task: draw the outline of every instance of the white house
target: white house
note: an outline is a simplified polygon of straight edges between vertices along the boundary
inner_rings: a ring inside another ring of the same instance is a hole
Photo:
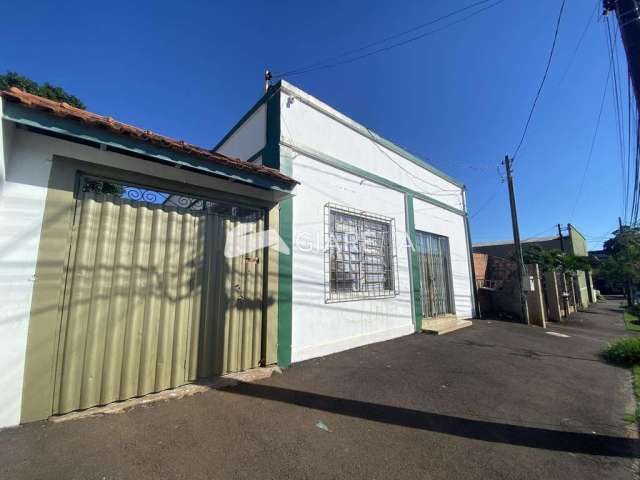
[[[294,362],[423,330],[442,332],[465,326],[474,314],[474,293],[464,186],[316,99],[283,81],[272,87],[213,150],[202,148],[15,89],[0,92],[0,425],[6,427],[176,387],[203,378],[277,363],[284,367]]]
[[[464,320],[474,316],[474,290],[464,185],[291,84],[282,81],[271,87],[258,102],[215,147],[216,152],[278,169],[300,182],[295,195],[280,203],[280,232],[293,245],[292,255],[280,258],[280,269],[291,270],[291,284],[283,287],[281,275],[278,347],[280,363],[287,364],[423,330],[446,331],[468,325]]]

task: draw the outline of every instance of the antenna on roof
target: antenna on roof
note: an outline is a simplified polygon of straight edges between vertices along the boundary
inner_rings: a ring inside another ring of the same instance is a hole
[[[265,82],[264,89],[266,93],[271,85],[272,75],[272,74],[270,70],[268,69],[266,70],[265,71],[264,78]]]

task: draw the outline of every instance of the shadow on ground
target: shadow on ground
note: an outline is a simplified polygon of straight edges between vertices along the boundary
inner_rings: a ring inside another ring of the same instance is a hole
[[[476,420],[360,401],[253,383],[242,383],[234,387],[225,388],[228,392],[246,396],[285,403],[346,416],[405,427],[458,436],[471,439],[559,451],[575,453],[621,457],[636,457],[640,449],[640,444],[637,439],[593,434],[560,431]]]

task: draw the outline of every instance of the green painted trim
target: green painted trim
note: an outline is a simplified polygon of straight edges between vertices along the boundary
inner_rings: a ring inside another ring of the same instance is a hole
[[[264,153],[264,148],[259,150],[249,157],[246,161],[248,162],[252,162],[254,161]]]
[[[285,368],[291,364],[292,350],[292,266],[293,244],[293,198],[288,198],[280,202],[279,207],[279,235],[290,250],[289,256],[279,252],[278,279],[279,279],[278,290],[278,324],[277,329],[278,333],[277,358],[277,362],[280,367]]]
[[[269,98],[267,102],[266,121],[266,144],[263,150],[263,157],[262,161],[263,165],[280,170],[280,150],[281,128],[281,113],[280,106],[281,92],[280,94],[279,84],[273,87],[275,91]]]
[[[296,97],[296,99],[356,132],[372,140],[422,168],[463,189],[464,185],[461,181],[455,179],[411,153],[405,149],[380,136],[364,126],[350,119],[343,118],[333,113],[329,107],[322,104],[319,100],[305,98],[299,95],[304,92],[289,84],[285,83],[280,85],[280,89],[286,93]]]
[[[70,141],[79,140],[86,144],[88,142],[98,145],[104,145],[122,151],[128,152],[148,158],[170,163],[176,166],[191,168],[195,170],[251,185],[255,187],[286,192],[290,192],[293,187],[284,182],[253,173],[237,170],[232,167],[215,163],[209,160],[164,148],[123,135],[119,135],[104,129],[89,126],[82,123],[65,118],[60,118],[44,112],[31,109],[8,101],[5,105],[3,118],[13,122],[64,137]]]
[[[431,197],[403,186],[392,181],[371,173],[346,162],[309,148],[295,145],[281,140],[281,145],[309,157],[321,162],[370,181],[405,194],[409,194],[413,197],[462,216],[466,216],[466,212],[448,205]]]
[[[222,138],[211,150],[216,151],[223,146],[224,143],[251,117],[261,106],[267,102],[271,95],[275,93],[275,89],[270,88],[241,118]]]
[[[406,229],[407,234],[410,241],[410,245],[408,245],[409,253],[410,283],[410,287],[412,294],[412,304],[413,318],[416,332],[422,331],[422,321],[423,317],[422,304],[421,284],[417,253],[415,248],[416,242],[416,236],[413,198],[411,194],[405,193],[405,207]]]

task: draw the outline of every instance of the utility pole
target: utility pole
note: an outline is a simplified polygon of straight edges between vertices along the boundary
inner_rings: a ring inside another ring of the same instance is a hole
[[[628,67],[632,82],[636,100],[636,106],[640,112],[640,0],[604,0],[603,4],[605,16],[609,12],[614,10],[618,21],[619,27],[627,58]]]
[[[524,289],[524,279],[525,271],[517,216],[516,201],[513,183],[512,168],[512,161],[507,154],[503,163],[505,166],[507,177],[511,212],[514,243],[516,251],[516,256],[517,270],[519,282],[521,302],[521,309],[522,319],[524,323],[529,324],[529,316],[526,293]]]
[[[630,306],[633,304],[632,283],[628,280],[627,279],[624,283],[625,294],[626,294],[628,306]],[[621,217],[619,215],[618,219],[619,227],[618,235],[622,235],[624,231],[624,228]]]
[[[562,234],[562,229],[561,224],[557,224],[561,251],[565,252],[564,251],[564,242]]]
[[[562,287],[563,291],[562,294],[564,313],[565,319],[569,314],[568,292],[566,278],[566,273],[563,268],[561,271],[562,277]],[[557,223],[561,251],[564,253],[565,251],[564,239],[562,233],[562,225]]]

